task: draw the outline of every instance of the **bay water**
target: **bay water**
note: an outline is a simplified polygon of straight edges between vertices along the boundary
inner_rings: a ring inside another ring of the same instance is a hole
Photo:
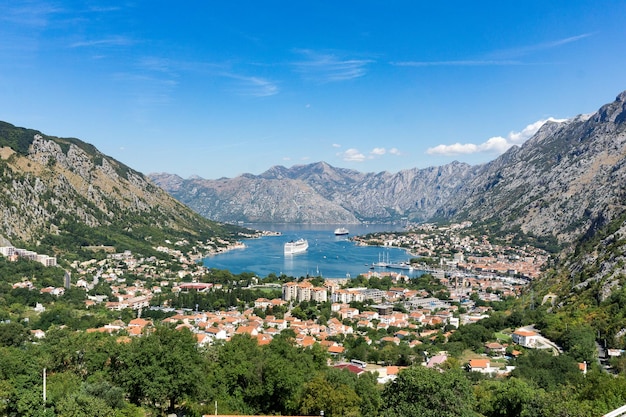
[[[390,263],[407,262],[412,256],[403,249],[374,246],[360,246],[349,240],[349,236],[362,235],[373,232],[394,231],[402,230],[401,225],[305,225],[283,224],[248,224],[244,226],[253,229],[280,232],[280,236],[266,236],[256,239],[248,239],[243,241],[247,247],[204,258],[203,263],[205,267],[228,270],[235,274],[246,272],[254,273],[262,278],[272,273],[279,275],[283,274],[297,278],[309,276],[313,277],[338,278],[354,277],[371,270],[372,264],[382,261]],[[287,255],[283,253],[284,243],[301,238],[308,239],[309,249],[301,254]],[[342,226],[348,228],[350,232],[348,236],[334,236],[334,229]],[[402,273],[412,276],[419,275],[418,271],[403,270]],[[376,266],[375,270],[382,270]]]

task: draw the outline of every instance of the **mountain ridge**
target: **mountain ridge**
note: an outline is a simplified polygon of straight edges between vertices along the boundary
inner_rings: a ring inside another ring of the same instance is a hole
[[[605,224],[626,209],[623,184],[626,179],[626,114],[625,93],[620,93],[614,102],[604,105],[593,115],[582,115],[558,124],[551,123],[539,130],[536,135],[520,147],[511,149],[495,160],[483,166],[472,180],[465,184],[448,204],[458,211],[446,217],[456,219],[470,217],[475,221],[488,222],[495,220],[520,228],[523,232],[543,236],[552,235],[562,242],[571,242],[579,236],[588,232],[589,228]]]
[[[5,122],[0,122],[0,234],[0,241],[29,246],[43,246],[55,253],[79,251],[81,246],[114,244],[122,248],[149,248],[168,238],[195,239],[205,240],[213,236],[233,236],[238,228],[217,223],[201,217],[170,196],[142,174],[100,152],[92,145],[74,138],[60,138],[46,135],[36,130],[17,127]]]
[[[422,221],[430,217],[435,211],[437,203],[443,201],[452,193],[474,168],[467,164],[454,161],[444,166],[405,170],[395,174],[387,172],[363,173],[353,170],[334,167],[324,162],[289,167],[275,166],[259,175],[246,174],[230,179],[221,178],[217,180],[197,179],[183,179],[179,176],[165,173],[148,175],[155,183],[204,216],[226,222],[330,223],[393,222],[410,217]],[[405,190],[419,189],[421,196],[418,200]],[[289,205],[293,201],[298,201],[298,212]],[[271,203],[264,199],[268,194],[275,198]],[[445,182],[437,180],[444,178]]]

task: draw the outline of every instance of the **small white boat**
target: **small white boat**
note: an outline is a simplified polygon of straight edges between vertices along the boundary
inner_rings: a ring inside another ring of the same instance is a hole
[[[334,234],[338,236],[343,235],[347,235],[349,234],[349,230],[347,228],[341,227],[336,229],[335,228]]]
[[[284,244],[284,254],[295,254],[299,253],[304,252],[308,249],[308,241],[302,238],[295,241],[291,241]]]

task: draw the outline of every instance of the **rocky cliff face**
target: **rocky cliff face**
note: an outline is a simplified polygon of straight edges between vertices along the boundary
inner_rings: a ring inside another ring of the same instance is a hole
[[[520,148],[515,147],[497,159],[479,169],[474,177],[461,187],[458,192],[439,213],[451,219],[471,219],[475,221],[497,222],[503,230],[518,227],[525,232],[541,236],[553,235],[561,242],[570,241],[581,235],[597,229],[624,211],[626,206],[626,92],[619,95],[614,102],[606,105],[590,116],[580,116],[563,123],[548,123],[532,138]]]
[[[394,174],[386,172],[366,174],[351,170],[336,168],[322,162],[288,168],[277,166],[258,176],[248,174],[232,179],[209,180],[198,178],[183,179],[177,176],[168,174],[150,174],[151,179],[176,198],[206,217],[227,222],[332,223],[388,222],[406,219],[421,221],[428,219],[460,186],[476,168],[457,162],[440,167],[407,170]]]
[[[89,228],[109,230],[111,236],[115,233],[136,233],[128,239],[144,239],[156,231],[192,236],[219,230],[220,226],[203,218],[184,206],[152,183],[140,173],[99,152],[94,147],[79,140],[50,137],[36,131],[16,127],[0,121],[0,242],[14,241],[32,243],[51,235],[70,235],[80,242],[98,244],[114,244],[115,242],[91,242],[89,236],[80,236],[89,233]]]

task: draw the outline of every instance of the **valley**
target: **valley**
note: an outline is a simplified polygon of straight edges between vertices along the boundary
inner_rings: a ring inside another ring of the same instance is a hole
[[[532,139],[484,165],[451,164],[396,173],[365,174],[320,163],[268,170],[262,175],[212,181],[197,178],[186,180],[167,173],[146,177],[78,139],[52,137],[35,130],[0,123],[0,247],[0,350],[5,359],[0,366],[0,413],[7,415],[65,415],[76,407],[91,415],[160,415],[170,412],[208,415],[218,401],[220,412],[256,414],[317,414],[321,403],[336,415],[403,415],[404,410],[428,410],[428,401],[438,401],[452,415],[496,417],[503,415],[602,415],[625,404],[626,297],[624,181],[626,134],[626,92],[593,114],[545,124]],[[289,276],[279,273],[261,274],[206,268],[198,260],[245,247],[246,239],[271,239],[267,233],[242,227],[250,221],[329,224],[394,224],[395,230],[349,236],[358,245],[404,249],[411,259],[403,266],[428,272],[415,277],[404,274],[402,269],[364,267],[356,277]],[[43,404],[39,398],[42,368],[48,371],[50,396]],[[421,384],[435,380],[444,396]]]

